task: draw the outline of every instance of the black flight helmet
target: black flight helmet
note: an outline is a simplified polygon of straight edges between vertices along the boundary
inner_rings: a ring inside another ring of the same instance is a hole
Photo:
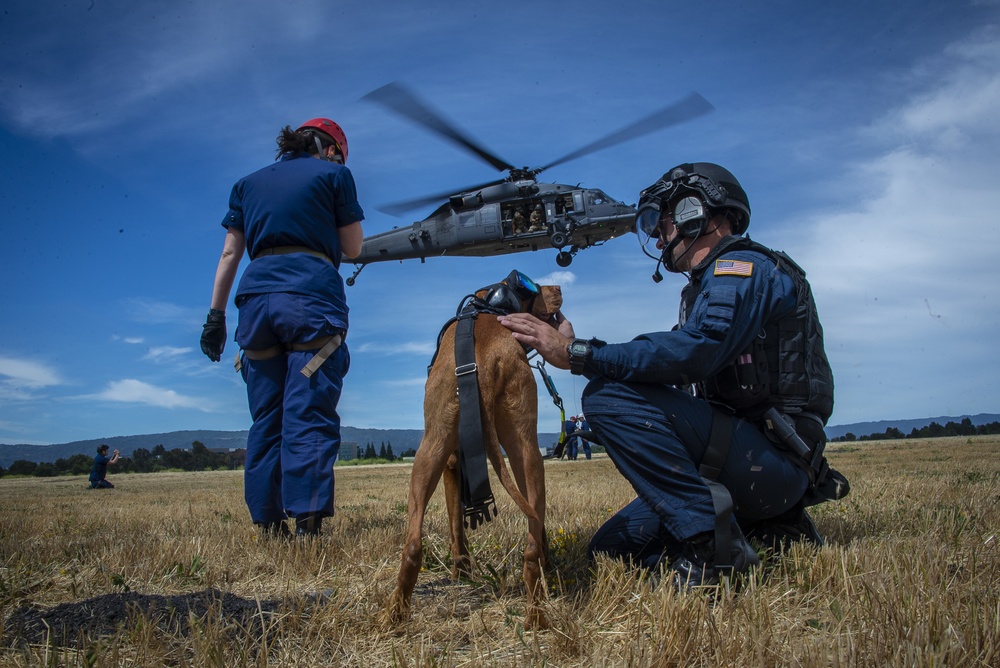
[[[663,212],[669,211],[680,234],[685,237],[695,238],[704,234],[708,221],[718,210],[725,210],[730,214],[734,234],[742,234],[748,229],[750,218],[750,207],[746,193],[734,175],[726,169],[714,163],[699,162],[681,164],[668,171],[653,184],[641,192],[637,215],[637,228],[646,239],[658,236],[659,222]]]

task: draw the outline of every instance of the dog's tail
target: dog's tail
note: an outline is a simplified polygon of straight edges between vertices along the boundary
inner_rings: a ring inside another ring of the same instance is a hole
[[[530,519],[537,521],[541,520],[529,503],[522,494],[512,476],[505,460],[498,448],[488,448],[488,456],[493,466],[495,472],[502,485],[507,492],[522,512]]]

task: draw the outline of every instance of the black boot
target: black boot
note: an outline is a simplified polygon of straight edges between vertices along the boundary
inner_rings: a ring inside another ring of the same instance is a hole
[[[268,523],[260,522],[254,524],[260,529],[263,536],[267,538],[290,538],[292,534],[285,521],[277,521]]]
[[[674,573],[674,584],[680,590],[690,590],[702,587],[710,587],[718,585],[722,575],[736,576],[748,573],[752,567],[760,563],[755,551],[738,528],[734,528],[731,538],[730,560],[731,568],[719,569],[715,565],[716,545],[714,532],[702,533],[683,543],[681,554],[670,562],[670,566]]]
[[[295,536],[314,537],[319,535],[321,531],[322,519],[322,515],[304,515],[296,518],[296,523]]]
[[[781,515],[754,523],[746,528],[746,536],[750,540],[775,554],[780,554],[793,544],[800,542],[806,542],[821,548],[825,542],[801,502]]]

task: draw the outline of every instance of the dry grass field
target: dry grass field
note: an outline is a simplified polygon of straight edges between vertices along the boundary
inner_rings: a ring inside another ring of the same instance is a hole
[[[829,459],[853,481],[849,498],[813,509],[828,545],[820,550],[798,549],[753,575],[740,592],[681,595],[614,561],[586,562],[585,548],[596,527],[633,496],[608,459],[546,463],[551,561],[548,573],[550,631],[525,631],[521,559],[526,524],[507,497],[499,498],[500,517],[470,535],[478,566],[472,580],[448,582],[449,561],[442,491],[435,494],[426,528],[425,566],[415,592],[412,620],[397,628],[385,628],[379,613],[392,588],[402,545],[409,465],[337,469],[337,513],[320,540],[304,542],[263,541],[253,532],[242,500],[242,472],[110,476],[117,490],[90,491],[84,478],[0,479],[0,609],[3,621],[0,666],[999,666],[1000,658],[1000,436],[832,445]]]

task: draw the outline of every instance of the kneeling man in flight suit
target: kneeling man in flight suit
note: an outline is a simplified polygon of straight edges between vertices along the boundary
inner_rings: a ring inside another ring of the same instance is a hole
[[[636,232],[657,249],[654,258],[670,272],[685,274],[690,281],[681,294],[680,322],[671,330],[643,334],[622,344],[568,337],[527,314],[513,314],[499,318],[517,340],[535,348],[547,362],[589,379],[581,401],[591,429],[638,497],[604,524],[591,541],[590,554],[603,553],[653,569],[665,563],[679,589],[719,584],[719,576],[745,573],[759,562],[751,540],[778,551],[795,541],[823,542],[805,509],[809,505],[847,494],[847,479],[828,467],[823,457],[824,427],[833,409],[833,377],[824,348],[822,329],[806,275],[786,254],[772,250],[745,237],[751,217],[747,195],[735,176],[719,165],[701,162],[677,165],[640,194]],[[559,330],[573,332],[568,322]]]

